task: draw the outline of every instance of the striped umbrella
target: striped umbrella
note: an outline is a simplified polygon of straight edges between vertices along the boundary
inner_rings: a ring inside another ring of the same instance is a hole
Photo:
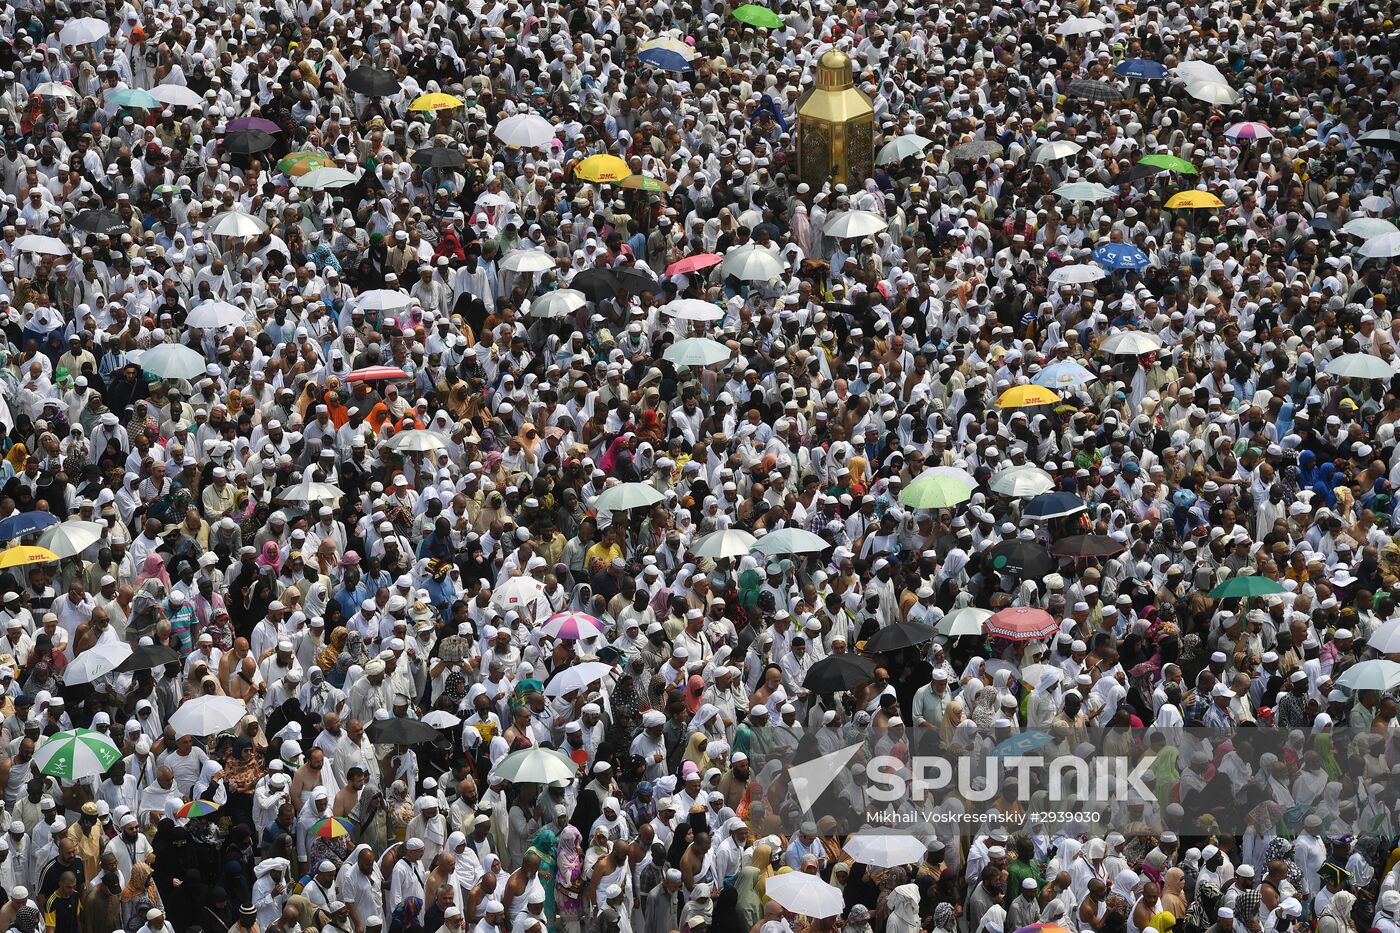
[[[220,805],[212,800],[198,799],[186,803],[177,810],[177,817],[187,819],[208,816],[220,810]]]
[[[56,733],[45,740],[34,753],[34,761],[41,773],[70,781],[105,774],[121,757],[121,752],[109,737],[99,732],[88,729],[77,729]]]
[[[316,169],[335,167],[335,161],[331,156],[315,151],[308,150],[293,153],[285,157],[277,163],[278,170],[290,176],[298,177]]]
[[[1260,139],[1273,138],[1274,134],[1268,126],[1262,123],[1251,121],[1244,121],[1230,126],[1224,131],[1224,135],[1232,139]]]
[[[546,620],[541,633],[557,639],[577,640],[595,637],[603,634],[604,628],[602,621],[586,613],[575,611],[566,611],[553,614]]]
[[[354,822],[344,817],[328,817],[313,825],[312,830],[315,837],[329,840],[351,835],[354,831]]]

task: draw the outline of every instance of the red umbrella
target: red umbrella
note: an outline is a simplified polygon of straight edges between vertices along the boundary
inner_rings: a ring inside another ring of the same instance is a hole
[[[998,611],[984,623],[985,632],[993,636],[1015,641],[1031,641],[1045,638],[1055,633],[1060,628],[1054,617],[1044,610],[1025,607],[1014,607]]]
[[[409,374],[397,367],[383,366],[371,366],[351,372],[345,377],[347,382],[407,379],[410,378]]]
[[[665,275],[673,275],[688,274],[715,266],[721,262],[723,257],[719,254],[709,253],[702,253],[680,259],[665,268]]]

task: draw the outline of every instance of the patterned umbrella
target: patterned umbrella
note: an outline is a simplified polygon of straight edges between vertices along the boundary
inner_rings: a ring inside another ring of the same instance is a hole
[[[604,634],[604,625],[600,620],[586,613],[575,611],[565,611],[556,613],[545,620],[542,633],[556,639],[577,640],[595,637]]]
[[[185,804],[177,810],[177,817],[186,819],[211,815],[220,809],[220,805],[214,801],[199,799]]]
[[[354,831],[354,822],[344,817],[328,817],[314,824],[312,830],[315,837],[329,840],[351,835]]]
[[[993,636],[1016,641],[1031,641],[1044,638],[1058,631],[1059,625],[1055,618],[1043,610],[1029,607],[1013,607],[996,612],[985,624],[985,630]]]
[[[90,729],[76,729],[56,733],[44,740],[34,754],[33,760],[41,773],[69,781],[105,774],[121,757],[120,749],[104,734]]]

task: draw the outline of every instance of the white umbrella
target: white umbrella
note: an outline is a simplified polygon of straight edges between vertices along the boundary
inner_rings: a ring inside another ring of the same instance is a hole
[[[1334,376],[1363,379],[1388,379],[1395,375],[1395,366],[1375,356],[1365,353],[1351,353],[1339,356],[1329,361],[1324,368],[1325,372]]]
[[[60,256],[71,255],[71,250],[62,241],[55,237],[36,234],[28,234],[17,238],[14,242],[14,246],[18,251],[30,252],[43,255]]]
[[[437,729],[448,729],[460,724],[462,720],[453,714],[445,710],[438,709],[431,711],[421,718],[424,723]]]
[[[1381,213],[1395,206],[1393,201],[1390,198],[1379,195],[1373,194],[1361,199],[1359,206],[1364,210],[1372,211],[1377,213]]]
[[[495,127],[494,135],[509,147],[542,149],[549,146],[556,133],[556,128],[541,116],[531,113],[524,113],[514,115],[503,120]]]
[[[1388,621],[1375,631],[1368,640],[1367,644],[1383,654],[1400,654],[1400,618]]]
[[[301,176],[295,178],[294,183],[297,187],[315,190],[333,189],[351,186],[359,181],[359,175],[338,167],[320,167],[312,170]]]
[[[844,909],[844,897],[840,889],[822,880],[819,876],[798,872],[770,876],[765,883],[766,895],[785,909],[797,914],[819,919],[838,916]]]
[[[1341,226],[1341,232],[1364,239],[1386,235],[1397,231],[1396,225],[1382,218],[1368,217],[1359,217],[1348,221]]]
[[[46,548],[61,558],[74,557],[81,553],[101,539],[105,529],[104,525],[97,522],[78,520],[69,520],[50,527],[39,537],[39,546]]]
[[[938,633],[950,637],[957,637],[965,635],[983,635],[983,625],[994,613],[990,610],[968,606],[945,615],[936,625]]]
[[[1108,275],[1098,263],[1082,263],[1058,267],[1052,271],[1049,277],[1050,284],[1057,286],[1068,284],[1087,284],[1104,278]]]
[[[663,357],[674,364],[696,367],[703,367],[726,361],[731,357],[731,350],[724,344],[708,338],[697,337],[677,341],[665,350]]]
[[[305,481],[286,487],[276,498],[286,502],[338,502],[345,494],[343,490],[331,483],[312,481]]]
[[[866,827],[847,839],[842,849],[856,862],[881,868],[891,868],[920,862],[927,849],[926,843],[914,836],[907,834],[892,833],[875,828]]]
[[[756,245],[749,245],[731,249],[720,264],[721,274],[725,277],[733,277],[747,281],[770,281],[780,276],[784,268],[783,262],[776,254]]]
[[[515,249],[505,256],[500,263],[500,268],[510,271],[523,273],[528,272],[543,272],[555,268],[556,264],[555,259],[548,253],[540,249]]]
[[[1043,143],[1035,151],[1032,156],[1033,162],[1042,163],[1054,161],[1079,153],[1082,148],[1078,143],[1066,140],[1057,140]]]
[[[871,211],[853,210],[833,213],[828,219],[824,227],[825,234],[836,239],[850,239],[871,236],[887,229],[888,223],[883,217]]]
[[[1031,464],[1005,470],[993,477],[990,485],[993,491],[1007,496],[1019,498],[1029,498],[1054,489],[1054,481],[1049,473]]]
[[[204,374],[207,364],[205,358],[193,349],[180,344],[163,343],[146,351],[142,356],[140,362],[142,369],[162,379],[194,379]]]
[[[884,164],[897,163],[910,156],[921,154],[925,148],[931,144],[932,140],[913,134],[901,134],[882,146],[875,160],[875,164]]]
[[[725,311],[713,303],[698,299],[680,298],[668,303],[661,308],[662,313],[683,320],[709,322],[718,321],[725,316]]]
[[[212,235],[246,238],[254,237],[266,231],[268,227],[266,223],[258,217],[236,210],[222,213],[212,219],[209,226],[209,230]]]
[[[150,90],[151,95],[164,104],[173,106],[194,107],[201,107],[205,104],[203,97],[185,85],[161,84]]]
[[[105,20],[92,17],[84,17],[67,21],[59,33],[60,43],[67,46],[75,46],[84,45],[96,42],[109,35],[109,23]]]
[[[786,554],[819,553],[832,546],[831,542],[812,532],[797,528],[784,528],[766,534],[757,540],[753,550],[771,556]]]
[[[1216,66],[1200,61],[1187,61],[1179,64],[1175,67],[1176,76],[1183,82],[1192,83],[1227,83],[1226,77]]]
[[[1360,662],[1348,669],[1336,679],[1333,686],[1344,687],[1354,691],[1366,690],[1383,691],[1390,690],[1400,685],[1400,664],[1386,659],[1375,659]]]
[[[512,576],[495,590],[491,598],[492,604],[502,609],[525,608],[534,604],[541,598],[544,587],[543,583],[533,577],[526,575]]]
[[[234,728],[247,714],[246,706],[241,700],[226,696],[203,695],[185,702],[170,716],[169,724],[178,736],[206,736]]]
[[[1060,186],[1052,192],[1057,196],[1074,201],[1098,201],[1113,198],[1116,193],[1111,189],[1097,182],[1072,182]]]
[[[75,99],[80,96],[75,89],[65,84],[50,81],[39,84],[34,90],[33,95],[41,97],[53,97],[71,99]]]
[[[593,505],[597,512],[623,511],[638,508],[648,507],[661,501],[664,497],[652,484],[641,482],[622,482],[607,488],[593,499]]]
[[[722,558],[747,556],[752,550],[757,542],[753,535],[740,529],[725,529],[708,534],[697,540],[692,550],[695,555],[701,557]]]
[[[408,307],[412,302],[410,296],[402,291],[389,289],[372,289],[361,294],[355,303],[354,307],[367,311],[393,311]]]
[[[554,318],[567,316],[587,304],[587,296],[577,289],[562,288],[539,296],[530,300],[529,307],[529,316],[544,318]]]
[[[491,776],[498,776],[511,783],[528,783],[537,784],[570,783],[578,772],[578,765],[562,752],[544,747],[532,747],[518,750],[503,757],[491,770]]]
[[[212,329],[244,323],[248,320],[250,314],[241,308],[228,302],[216,300],[209,300],[197,306],[187,315],[186,325],[192,327]]]
[[[124,642],[115,641],[97,644],[78,655],[64,670],[64,682],[68,685],[91,683],[99,678],[115,671],[120,664],[133,654],[133,649]]]
[[[438,433],[433,431],[420,429],[413,429],[394,435],[388,442],[388,448],[400,452],[428,452],[439,449],[446,449],[448,445],[444,438]]]
[[[1202,81],[1188,84],[1186,88],[1187,93],[1195,99],[1215,105],[1230,105],[1238,102],[1240,98],[1239,94],[1226,83],[1213,81]]]
[[[1160,337],[1143,331],[1121,331],[1105,338],[1099,347],[1101,352],[1114,355],[1140,355],[1161,349],[1164,344]]]
[[[1055,34],[1062,36],[1069,36],[1082,35],[1105,31],[1110,28],[1108,24],[1100,19],[1092,17],[1071,17],[1055,29]]]
[[[565,669],[553,678],[547,685],[544,692],[546,696],[555,697],[586,688],[593,683],[602,681],[612,670],[611,665],[597,661],[581,663]],[[543,634],[549,634],[547,625]],[[549,637],[558,637],[552,633]]]
[[[1373,259],[1385,259],[1400,256],[1400,229],[1369,238],[1358,247],[1356,252],[1364,258]]]

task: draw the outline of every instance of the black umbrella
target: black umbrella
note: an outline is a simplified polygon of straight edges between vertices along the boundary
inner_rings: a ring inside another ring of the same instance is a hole
[[[1158,166],[1136,163],[1123,175],[1119,177],[1123,180],[1132,183],[1155,176],[1167,170]]]
[[[410,162],[421,167],[436,168],[455,168],[465,166],[466,158],[459,150],[441,147],[416,150],[410,158]]]
[[[126,229],[129,226],[115,211],[96,209],[80,211],[73,218],[71,222],[75,229],[92,233],[109,233]]]
[[[177,650],[161,645],[150,645],[135,648],[131,656],[126,659],[116,668],[117,672],[126,673],[132,673],[159,668],[167,664],[180,661],[180,656]]]
[[[252,154],[264,151],[272,148],[276,139],[270,134],[261,130],[250,129],[229,134],[224,138],[223,151],[232,154]]]
[[[619,281],[611,270],[595,267],[578,272],[569,283],[569,287],[584,293],[588,300],[595,302],[615,297],[621,289]]]
[[[1102,103],[1110,103],[1121,99],[1123,95],[1121,89],[1107,82],[1087,79],[1072,81],[1067,88],[1067,96]]]
[[[802,683],[805,688],[814,693],[833,693],[846,690],[852,690],[872,681],[875,668],[874,662],[867,658],[851,654],[834,654],[822,659],[811,667]]]
[[[1018,539],[1014,539],[997,544],[990,552],[990,561],[992,569],[1024,578],[1032,578],[1044,576],[1054,572],[1056,568],[1056,561],[1046,549],[1034,542]]]
[[[347,87],[356,92],[369,96],[391,96],[399,91],[401,87],[399,81],[391,72],[368,65],[361,65],[347,74],[344,82]]]
[[[437,729],[419,720],[395,717],[383,720],[375,720],[365,731],[372,743],[387,745],[417,745],[437,741],[441,736]]]
[[[656,292],[659,288],[659,284],[655,278],[643,270],[632,267],[624,267],[613,270],[620,287],[633,294],[639,294],[645,291]]]
[[[1107,535],[1089,534],[1082,534],[1065,537],[1051,545],[1050,552],[1055,555],[1075,558],[1108,557],[1120,553],[1126,549],[1126,545]]]
[[[934,627],[919,623],[901,622],[882,628],[866,641],[862,650],[868,653],[886,653],[925,643],[932,640],[937,633]]]

